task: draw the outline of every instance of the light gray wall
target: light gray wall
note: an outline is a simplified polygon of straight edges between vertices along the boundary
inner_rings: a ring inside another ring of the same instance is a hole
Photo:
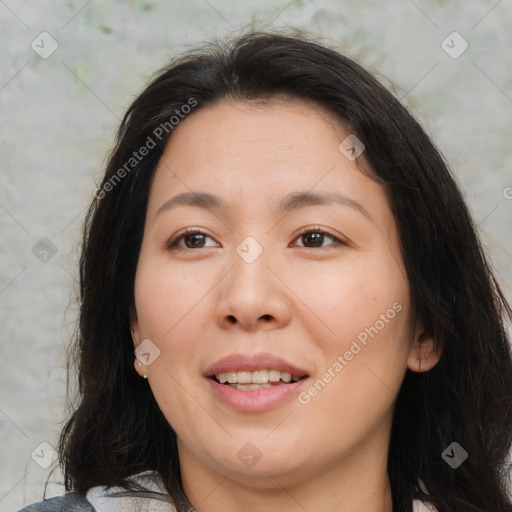
[[[67,304],[75,286],[77,252],[84,211],[100,178],[103,163],[123,111],[153,73],[174,54],[213,35],[222,35],[254,19],[272,28],[289,25],[306,28],[321,35],[347,53],[380,72],[415,113],[447,157],[465,193],[490,256],[509,298],[512,298],[512,246],[510,222],[512,215],[511,126],[512,108],[512,2],[508,0],[371,0],[359,2],[346,0],[301,1],[277,0],[193,0],[169,2],[150,0],[58,1],[4,0],[0,4],[0,319],[0,510],[13,511],[40,498],[49,470],[41,468],[52,454],[44,442],[55,447],[65,400],[65,346],[74,325],[76,307]],[[470,46],[459,58],[453,58],[463,47],[463,41],[450,36],[456,30]],[[59,46],[49,57],[53,42],[43,31],[50,33]],[[48,495],[60,494],[62,489],[52,484]],[[54,472],[51,481],[59,482],[59,472]]]

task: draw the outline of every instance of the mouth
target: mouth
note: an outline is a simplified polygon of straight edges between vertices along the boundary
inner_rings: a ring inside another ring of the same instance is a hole
[[[219,372],[208,377],[220,384],[228,386],[234,389],[249,391],[265,389],[292,384],[304,379],[309,378],[307,374],[292,373],[275,369],[260,369],[253,371],[248,369],[240,371],[233,371]]]
[[[203,374],[209,384],[209,388],[216,400],[231,410],[259,413],[273,409],[291,403],[295,395],[306,385],[305,381],[310,377],[311,373],[271,353],[245,354],[238,353],[221,358],[207,369]]]

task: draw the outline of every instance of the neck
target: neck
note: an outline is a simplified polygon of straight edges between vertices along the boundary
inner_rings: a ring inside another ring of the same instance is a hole
[[[376,440],[363,448],[359,447],[341,461],[337,460],[329,464],[318,464],[306,471],[303,463],[300,467],[289,469],[279,468],[267,468],[254,466],[251,474],[240,474],[228,469],[221,472],[208,467],[201,463],[181,446],[180,459],[182,479],[185,492],[197,512],[239,512],[242,504],[244,512],[301,512],[305,511],[326,512],[392,512],[393,508],[390,482],[387,473],[387,445]]]

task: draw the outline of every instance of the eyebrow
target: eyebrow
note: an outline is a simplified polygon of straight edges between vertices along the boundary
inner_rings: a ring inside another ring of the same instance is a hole
[[[373,222],[372,217],[364,206],[356,201],[342,194],[331,192],[316,192],[306,191],[304,192],[293,192],[284,197],[273,211],[276,215],[311,206],[319,206],[337,204],[349,207],[358,211]],[[178,206],[188,206],[197,207],[210,210],[219,210],[226,207],[226,203],[218,196],[209,193],[201,192],[188,192],[179,194],[165,201],[156,212],[155,217],[163,212]]]

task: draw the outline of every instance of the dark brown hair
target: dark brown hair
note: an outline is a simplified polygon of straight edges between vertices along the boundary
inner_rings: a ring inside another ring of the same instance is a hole
[[[410,512],[413,496],[433,503],[439,511],[512,512],[512,503],[507,492],[508,456],[512,440],[512,355],[505,327],[512,317],[512,312],[489,267],[464,200],[441,155],[420,126],[393,95],[356,62],[304,36],[265,33],[249,33],[221,44],[213,44],[182,56],[160,72],[130,106],[120,125],[116,145],[110,156],[102,184],[91,205],[85,222],[80,267],[80,318],[73,353],[77,364],[79,388],[78,405],[62,432],[59,450],[67,489],[83,492],[96,485],[129,487],[127,477],[144,470],[158,471],[179,511],[189,506],[182,488],[175,433],[160,410],[147,383],[133,370],[134,353],[128,315],[134,306],[134,277],[141,245],[148,195],[155,170],[172,130],[170,118],[195,101],[194,112],[223,99],[244,100],[286,96],[323,106],[366,145],[365,156],[380,183],[385,183],[400,235],[401,251],[410,286],[412,306],[430,327],[443,353],[438,365],[426,373],[407,372],[397,399],[391,435],[388,466],[395,512]],[[469,454],[468,460],[454,470],[440,456],[453,441],[459,443]],[[168,124],[156,146],[139,162],[126,163],[164,122]],[[420,480],[428,490],[428,495],[421,489]]]

